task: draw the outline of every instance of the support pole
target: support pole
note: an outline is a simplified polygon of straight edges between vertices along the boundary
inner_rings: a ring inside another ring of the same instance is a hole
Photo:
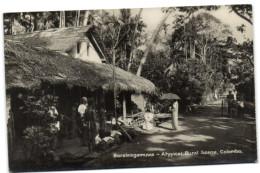
[[[125,124],[126,122],[126,103],[125,92],[123,92],[123,120]]]
[[[113,51],[113,88],[114,102],[114,116],[116,120],[116,125],[118,128],[118,121],[116,109],[116,95],[117,97],[116,90],[116,79],[115,74],[116,76],[115,71],[115,59],[116,53],[114,48]]]
[[[224,100],[222,98],[221,111],[221,116],[223,116],[224,106]]]

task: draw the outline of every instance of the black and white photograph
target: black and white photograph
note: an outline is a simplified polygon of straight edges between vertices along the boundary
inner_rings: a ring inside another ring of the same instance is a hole
[[[104,169],[166,167],[201,165],[257,163],[257,155],[254,52],[253,5],[249,4],[228,4],[221,5],[172,6],[168,7],[63,10],[59,9],[39,11],[16,11],[3,13],[3,29],[5,105],[9,170],[14,172],[61,171]]]

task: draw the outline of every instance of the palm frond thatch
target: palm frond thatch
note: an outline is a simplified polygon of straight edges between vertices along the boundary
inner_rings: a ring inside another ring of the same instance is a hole
[[[53,85],[58,84],[65,84],[69,86],[82,86],[92,90],[102,88],[105,90],[113,90],[113,83],[112,79],[113,67],[109,64],[103,64],[77,59],[43,48],[41,49],[28,46],[24,44],[9,40],[5,40],[4,47],[5,55],[6,89],[9,89],[17,87],[30,89],[37,86],[40,86],[42,82],[47,82]],[[153,83],[146,79],[125,71],[119,68],[115,68],[116,76],[116,86],[118,90],[131,91],[138,93],[152,93],[155,91],[155,87]]]
[[[42,47],[47,48],[51,50],[60,51],[64,52],[68,51],[77,44],[77,43],[86,39],[86,33],[90,31],[92,27],[92,25],[88,25],[90,26],[73,27],[63,28],[58,28],[50,29],[42,31],[38,31],[16,35],[5,35],[5,40],[14,40],[35,47]]]

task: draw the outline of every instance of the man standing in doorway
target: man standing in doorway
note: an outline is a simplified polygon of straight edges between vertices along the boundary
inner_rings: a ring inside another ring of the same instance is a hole
[[[80,127],[83,127],[81,128],[82,130],[82,134],[83,132],[82,137],[82,145],[85,146],[85,140],[84,136],[85,138],[86,129],[84,123],[85,125],[84,116],[85,112],[88,108],[88,104],[87,103],[88,101],[86,97],[82,97],[81,99],[81,103],[78,108],[78,112],[80,115],[80,120],[81,118],[80,123]]]
[[[84,116],[84,114],[86,110],[88,105],[87,102],[87,98],[86,97],[82,97],[81,99],[81,103],[78,108],[78,112],[80,115],[82,119]]]

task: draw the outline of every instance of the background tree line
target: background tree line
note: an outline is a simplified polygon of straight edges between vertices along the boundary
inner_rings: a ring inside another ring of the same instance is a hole
[[[229,88],[231,84],[235,86],[239,93],[243,94],[247,101],[254,102],[254,80],[253,41],[247,41],[241,44],[237,43],[229,26],[224,24],[218,19],[209,13],[210,11],[219,10],[220,6],[164,8],[160,9],[165,14],[154,30],[150,38],[145,31],[146,25],[142,18],[142,9],[135,15],[133,15],[131,9],[121,9],[117,15],[110,11],[102,10],[74,11],[59,11],[8,13],[4,14],[4,28],[5,34],[16,34],[37,31],[53,28],[72,27],[84,26],[92,24],[94,28],[93,32],[99,39],[102,44],[103,50],[107,58],[108,62],[113,63],[113,58],[115,61],[115,65],[121,68],[151,80],[158,88],[158,93],[167,92],[172,92],[178,94],[182,99],[184,110],[187,105],[204,103],[215,98]],[[252,25],[252,5],[234,5],[227,7],[233,12]],[[247,28],[242,24],[236,28],[243,33]],[[173,23],[167,24],[164,22],[170,17],[174,18]],[[150,98],[155,101],[158,99]]]

